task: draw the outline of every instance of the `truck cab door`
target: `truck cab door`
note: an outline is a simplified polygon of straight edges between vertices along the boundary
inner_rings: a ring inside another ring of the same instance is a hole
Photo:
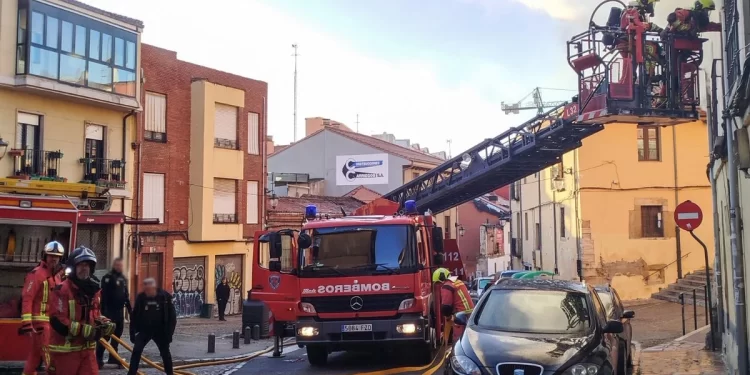
[[[296,260],[297,256],[295,236],[293,231],[268,232],[258,230],[255,234],[254,256],[252,280],[252,288],[249,298],[253,300],[262,301],[266,303],[271,311],[276,322],[291,322],[296,321],[298,304],[300,297],[296,266]]]

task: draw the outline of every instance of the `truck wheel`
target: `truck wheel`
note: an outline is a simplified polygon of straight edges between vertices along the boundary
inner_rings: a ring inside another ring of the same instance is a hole
[[[306,350],[308,358],[309,363],[314,366],[325,366],[327,362],[328,355],[328,351],[325,346],[311,345],[307,345]]]

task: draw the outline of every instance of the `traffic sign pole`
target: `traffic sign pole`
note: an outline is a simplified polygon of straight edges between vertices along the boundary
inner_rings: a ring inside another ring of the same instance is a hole
[[[713,301],[712,296],[709,268],[709,261],[707,245],[695,235],[694,230],[698,228],[701,224],[703,219],[703,214],[701,208],[696,204],[688,200],[678,205],[675,209],[674,216],[675,223],[679,228],[689,232],[694,239],[703,247],[706,277],[706,302],[708,309],[710,329],[711,331],[711,351],[715,350],[714,336],[715,334],[714,330],[713,309],[710,307]],[[694,298],[693,305],[697,304]]]

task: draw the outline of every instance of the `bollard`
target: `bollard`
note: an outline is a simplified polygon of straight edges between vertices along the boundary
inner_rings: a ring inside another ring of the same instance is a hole
[[[208,353],[215,353],[215,334],[209,334],[208,339]]]
[[[235,331],[233,332],[232,343],[232,348],[235,349],[239,349],[239,339],[240,333],[239,331]]]
[[[708,325],[709,323],[709,314],[710,316],[709,310],[710,306],[708,298],[708,285],[704,285],[704,294],[705,314],[705,324]]]
[[[686,333],[685,316],[685,308],[684,293],[679,293],[679,298],[681,306],[682,326],[682,333],[683,337]]]
[[[693,302],[694,324],[694,330],[696,330],[698,329],[697,318],[697,302],[696,293],[696,289],[695,287],[692,291]]]
[[[250,344],[251,342],[251,328],[248,326],[246,326],[244,332],[244,344]]]
[[[260,340],[260,326],[256,324],[252,328],[252,339],[255,340]]]

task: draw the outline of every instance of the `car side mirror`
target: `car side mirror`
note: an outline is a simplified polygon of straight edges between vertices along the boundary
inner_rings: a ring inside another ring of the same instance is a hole
[[[444,251],[443,236],[443,232],[442,228],[436,226],[432,228],[432,233],[431,231],[432,236],[433,246],[434,251],[438,253],[442,253]]]
[[[433,257],[432,261],[433,265],[438,266],[439,266],[443,264],[444,258],[443,254],[434,254]]]
[[[463,311],[465,312],[460,312],[455,315],[454,320],[454,324],[461,326],[466,326],[468,322],[468,320],[470,316],[467,312]]]
[[[631,310],[625,310],[622,315],[622,318],[625,319],[633,319],[635,316],[635,312]]]
[[[280,272],[282,268],[281,265],[281,261],[269,261],[269,270],[273,272]]]
[[[300,250],[309,248],[312,244],[312,240],[311,236],[304,232],[299,234],[298,239],[298,247]]]
[[[607,322],[608,323],[604,326],[603,331],[604,333],[621,334],[624,330],[624,325],[619,321],[615,320],[611,320]]]

